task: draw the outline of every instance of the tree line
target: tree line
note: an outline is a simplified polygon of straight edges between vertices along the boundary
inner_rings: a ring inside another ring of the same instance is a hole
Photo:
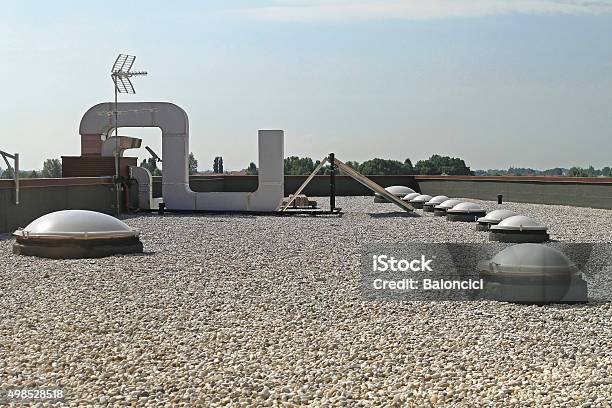
[[[507,169],[472,170],[465,163],[463,159],[438,155],[432,155],[429,159],[417,161],[414,165],[409,158],[402,161],[397,160],[376,158],[362,162],[349,161],[345,163],[364,175],[465,175],[488,176],[558,176],[581,177],[612,177],[612,170],[609,165],[599,169],[590,166],[585,168],[579,167],[564,168],[559,167],[543,170],[529,168],[511,167]],[[291,156],[284,159],[284,174],[289,175],[306,175],[311,174],[321,161],[306,157]],[[62,167],[60,159],[45,159],[41,170],[20,170],[19,178],[62,178]],[[157,167],[157,159],[149,158],[141,161],[140,166],[148,169],[153,176],[162,176],[162,170]],[[189,175],[198,174],[198,161],[191,152],[188,159]],[[223,159],[220,155],[214,158],[212,173],[224,174]],[[14,175],[14,168],[4,169],[0,168],[0,179],[12,179]],[[242,170],[248,175],[258,175],[257,165],[251,162],[247,168]],[[329,174],[329,165],[324,165],[317,174]]]
[[[576,167],[566,168],[558,167],[544,170],[540,170],[529,168],[519,168],[511,167],[506,170],[495,169],[483,170],[476,170],[474,175],[481,176],[557,176],[580,177],[612,177],[612,169],[608,165],[600,169],[595,169],[592,165],[587,168],[574,166]]]
[[[429,159],[419,160],[413,165],[412,161],[408,158],[403,161],[388,159],[375,158],[360,163],[356,161],[348,161],[345,163],[357,171],[365,175],[473,175],[472,171],[465,163],[463,159],[446,156],[436,155],[432,155]],[[300,175],[311,174],[320,163],[319,159],[315,161],[308,157],[301,158],[296,156],[292,156],[285,159],[284,164],[284,170],[286,175]],[[317,174],[328,174],[330,170],[327,164]]]
[[[43,164],[42,170],[19,170],[19,178],[62,178],[62,167],[60,159],[46,159]],[[2,179],[13,179],[15,174],[14,169],[10,167],[5,169],[0,168],[0,174]]]

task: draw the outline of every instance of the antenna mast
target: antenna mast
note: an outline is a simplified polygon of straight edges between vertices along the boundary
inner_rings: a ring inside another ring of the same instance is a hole
[[[120,186],[120,175],[119,170],[120,153],[118,133],[118,93],[135,94],[135,90],[130,80],[131,76],[142,76],[147,75],[147,71],[130,71],[133,65],[136,57],[131,55],[119,54],[114,63],[111,72],[111,77],[114,83],[114,119],[115,149],[114,153],[115,161],[115,175],[116,197],[116,209],[117,217],[120,216],[121,209]]]

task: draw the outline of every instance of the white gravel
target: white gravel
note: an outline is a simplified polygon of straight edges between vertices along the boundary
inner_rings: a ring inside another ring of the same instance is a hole
[[[606,302],[583,305],[525,306],[493,302],[365,302],[359,296],[359,249],[362,243],[447,242],[487,242],[487,233],[474,231],[474,224],[448,222],[440,216],[406,216],[390,204],[374,204],[372,197],[337,198],[337,204],[347,212],[341,217],[295,217],[183,215],[142,215],[125,219],[128,224],[141,229],[146,254],[90,260],[49,260],[12,255],[12,238],[0,234],[0,388],[61,386],[67,390],[70,406],[290,406],[310,404],[317,406],[448,406],[609,406],[612,399],[612,306]],[[570,242],[612,242],[612,211],[559,206],[507,203],[502,207],[537,218],[549,226],[552,239]],[[497,204],[473,200],[492,210]]]

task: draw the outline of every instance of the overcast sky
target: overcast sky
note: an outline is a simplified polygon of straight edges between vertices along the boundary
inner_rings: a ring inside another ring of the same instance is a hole
[[[121,97],[121,101],[171,101],[186,109],[190,119],[190,147],[200,161],[200,170],[211,168],[214,156],[223,155],[226,169],[241,169],[257,159],[257,129],[268,128],[285,129],[285,154],[320,158],[333,150],[341,160],[364,160],[374,157],[419,160],[436,153],[462,157],[473,168],[603,166],[612,164],[612,1],[560,0],[340,0],[316,0],[252,1],[170,2],[166,1],[32,2],[3,2],[0,18],[0,76],[2,82],[0,150],[21,153],[23,168],[40,168],[45,158],[80,154],[78,127],[82,114],[94,103],[113,100],[110,66],[119,52],[137,54],[135,69],[149,70],[149,77],[134,79],[138,95]],[[160,130],[124,129],[121,134],[142,136],[145,144],[161,151]],[[146,158],[144,149],[137,154]]]

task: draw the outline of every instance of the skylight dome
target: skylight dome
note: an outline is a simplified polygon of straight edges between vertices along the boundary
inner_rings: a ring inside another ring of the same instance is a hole
[[[503,301],[526,303],[577,302],[587,302],[587,287],[578,270],[572,262],[560,251],[554,248],[540,244],[525,243],[511,246],[496,254],[491,260],[480,262],[478,266],[480,277],[484,282],[484,294],[486,298]]]
[[[446,200],[440,204],[436,205],[434,208],[434,215],[437,216],[445,216],[447,210],[453,208],[454,206],[463,202],[462,200],[454,199],[448,199],[450,200]]]
[[[143,248],[139,238],[139,231],[130,227],[120,220],[109,215],[97,212],[84,210],[64,210],[46,214],[33,221],[27,226],[14,232],[16,242],[13,248],[13,252],[19,254],[61,259],[72,258],[93,258],[125,253],[142,252]]]
[[[414,198],[421,195],[419,193],[413,192],[415,193],[410,193],[403,197],[402,200],[404,201],[408,201],[408,202]]]
[[[447,210],[446,214],[448,221],[476,222],[477,218],[484,216],[486,214],[486,210],[479,206],[478,204],[470,202],[462,202]]]
[[[385,190],[394,195],[400,199],[411,193],[415,193],[414,189],[404,186],[399,186],[390,186],[385,188]],[[375,197],[374,201],[378,203],[387,203],[388,201],[377,193],[375,193]]]
[[[429,201],[432,197],[433,196],[427,195],[418,195],[410,201],[411,205],[415,208],[418,209],[422,209],[425,202]]]
[[[488,213],[483,217],[478,218],[478,224],[476,227],[477,230],[482,231],[488,231],[491,225],[496,225],[503,220],[509,217],[516,215],[514,212],[506,209],[497,209],[499,210],[494,210]]]
[[[439,196],[435,196],[428,201],[428,202],[424,203],[423,207],[423,211],[426,212],[432,212],[434,211],[434,207],[440,204],[449,199],[449,197],[442,195],[437,195]]]
[[[535,219],[521,215],[514,215],[503,220],[496,225],[490,227],[489,239],[492,241],[520,243],[535,243],[548,241],[550,237],[547,231],[547,227]]]

